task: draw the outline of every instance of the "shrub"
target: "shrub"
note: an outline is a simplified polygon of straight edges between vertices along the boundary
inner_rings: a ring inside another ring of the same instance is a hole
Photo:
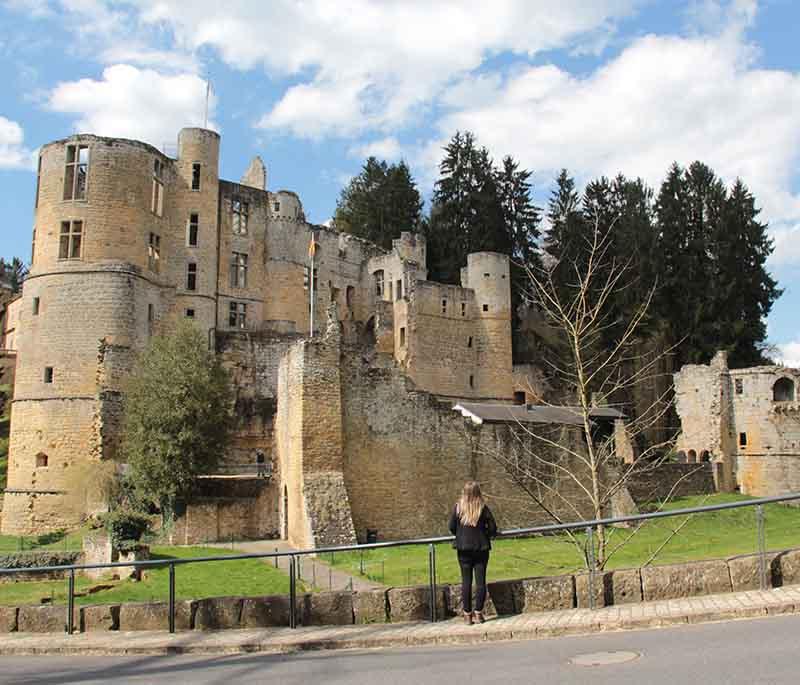
[[[126,550],[136,545],[149,528],[150,520],[144,513],[122,509],[107,513],[103,518],[103,522],[114,548],[122,550]]]
[[[72,565],[79,563],[82,553],[77,551],[71,552],[62,552],[41,551],[37,552],[32,552],[10,553],[0,555],[0,568],[15,569],[21,569],[52,566]]]

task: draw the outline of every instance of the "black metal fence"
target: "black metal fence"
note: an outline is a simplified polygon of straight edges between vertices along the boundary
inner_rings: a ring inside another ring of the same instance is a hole
[[[141,568],[168,566],[169,572],[169,632],[175,633],[175,579],[177,565],[249,559],[273,559],[277,567],[279,557],[289,557],[289,627],[296,628],[298,624],[297,603],[298,562],[302,556],[428,544],[428,573],[430,593],[430,621],[438,621],[437,610],[436,544],[452,541],[454,536],[434,537],[282,552],[256,553],[245,553],[220,556],[162,560],[133,561],[99,564],[70,565],[14,569],[0,568],[0,575],[64,572],[68,574],[67,615],[67,633],[74,633],[75,571],[136,567]],[[755,506],[756,516],[756,537],[758,550],[760,587],[765,590],[768,585],[764,527],[764,505],[800,500],[800,492],[786,495],[698,507],[661,511],[651,513],[506,530],[499,533],[497,538],[510,538],[552,534],[569,531],[584,531],[587,539],[587,562],[590,608],[595,609],[596,566],[594,556],[594,534],[597,526],[611,526],[628,523],[638,523],[657,519],[715,512]]]

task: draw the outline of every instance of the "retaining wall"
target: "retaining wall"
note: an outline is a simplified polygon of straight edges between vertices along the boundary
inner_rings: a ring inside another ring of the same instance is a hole
[[[599,607],[759,589],[759,555],[744,555],[729,558],[633,569],[618,569],[597,574],[595,581],[595,606]],[[301,626],[342,625],[393,622],[424,621],[429,619],[431,597],[429,587],[425,585],[354,592],[340,591],[300,594],[297,598],[297,619]],[[283,595],[261,597],[220,597],[176,602],[176,630],[211,630],[244,628],[285,627],[289,625],[290,599]],[[488,616],[555,611],[590,606],[588,574],[577,574],[489,582],[485,612]],[[166,630],[168,625],[168,603],[157,602],[84,606],[75,608],[74,627],[82,632],[117,630],[127,631]],[[66,627],[65,606],[0,606],[0,632],[64,632]],[[800,548],[766,554],[768,588],[800,584]],[[437,617],[448,618],[461,613],[460,585],[438,585],[436,595]]]

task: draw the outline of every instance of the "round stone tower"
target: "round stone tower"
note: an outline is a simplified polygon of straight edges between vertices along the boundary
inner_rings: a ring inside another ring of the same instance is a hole
[[[213,327],[215,316],[218,135],[212,132],[189,129],[181,132],[179,160],[173,160],[149,145],[135,141],[79,134],[41,147],[37,187],[32,267],[23,289],[18,338],[18,355],[9,451],[9,469],[1,531],[12,534],[38,533],[74,525],[96,505],[91,501],[93,464],[115,457],[121,414],[121,381],[150,337],[180,316],[190,316],[205,330]]]
[[[482,398],[507,399],[513,397],[511,323],[510,267],[508,256],[493,251],[468,254],[467,263],[465,285],[475,291],[477,340],[477,361],[475,379],[475,393]]]

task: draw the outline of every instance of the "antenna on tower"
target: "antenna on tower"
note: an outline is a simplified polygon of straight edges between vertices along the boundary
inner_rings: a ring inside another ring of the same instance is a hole
[[[211,88],[210,80],[207,78],[207,84],[205,101],[204,124],[204,128],[208,129],[208,122],[209,104]]]

